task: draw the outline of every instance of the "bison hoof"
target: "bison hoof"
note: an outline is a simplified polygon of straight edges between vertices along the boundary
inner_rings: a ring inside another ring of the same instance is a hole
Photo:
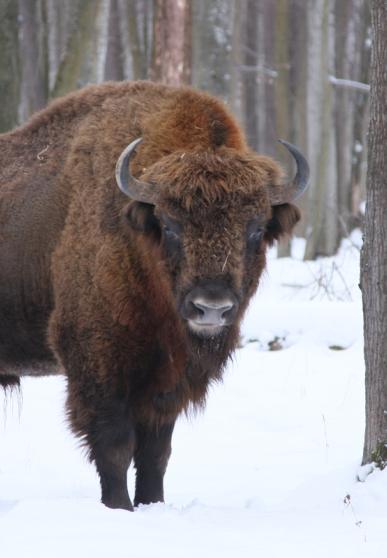
[[[130,500],[108,499],[102,499],[102,503],[107,507],[113,509],[121,509],[129,511],[134,511],[134,508]]]

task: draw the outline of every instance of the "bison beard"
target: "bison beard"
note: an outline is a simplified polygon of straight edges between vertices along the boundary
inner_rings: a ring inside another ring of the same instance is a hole
[[[163,501],[163,478],[171,451],[171,437],[177,415],[204,404],[210,383],[221,379],[224,366],[238,342],[239,324],[265,266],[265,250],[274,240],[291,233],[300,216],[297,208],[290,203],[306,189],[308,170],[306,161],[295,147],[285,143],[297,162],[296,178],[286,185],[280,168],[272,159],[252,153],[234,119],[219,100],[188,88],[174,88],[145,82],[93,85],[54,102],[21,127],[0,137],[0,268],[0,386],[18,386],[20,376],[64,372],[68,385],[67,413],[73,430],[83,441],[100,477],[103,503],[112,508],[133,509],[126,483],[127,468],[133,459],[136,470],[135,505]]]

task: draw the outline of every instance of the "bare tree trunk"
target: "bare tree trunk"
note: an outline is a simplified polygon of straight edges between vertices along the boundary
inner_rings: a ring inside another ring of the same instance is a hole
[[[233,97],[235,91],[231,83],[233,54],[232,49],[232,32],[238,28],[233,25],[233,16],[240,18],[240,12],[243,8],[240,0],[195,0],[193,4],[193,53],[192,83],[197,87],[210,92],[228,101]]]
[[[155,0],[154,29],[154,57],[151,78],[171,85],[176,85],[189,84],[191,81],[191,26],[192,22],[191,13],[191,2],[188,0],[181,0],[177,3],[176,0]]]
[[[47,64],[48,62],[47,55],[47,48],[44,17],[45,19],[44,6],[42,0],[19,0],[19,36],[21,71],[21,93],[19,109],[19,121],[24,122],[35,111],[41,108],[46,104],[48,95]]]
[[[276,131],[275,112],[276,99],[275,94],[275,86],[278,75],[275,65],[275,20],[276,8],[275,4],[269,0],[236,0],[235,5],[235,10],[240,20],[240,29],[239,38],[241,54],[237,62],[238,72],[236,78],[241,84],[241,100],[240,105],[243,123],[249,144],[253,148],[258,152],[276,156],[276,140],[278,136]],[[233,36],[233,49],[235,49],[235,41]]]
[[[259,7],[256,1],[252,0],[247,0],[244,4],[243,17],[243,33],[241,38],[243,42],[243,64],[241,73],[242,77],[244,104],[244,125],[248,142],[251,147],[256,150],[259,148],[258,111],[259,103],[264,102],[264,99],[259,99],[258,96],[259,65],[259,49],[258,45],[259,35],[258,31],[259,17]]]
[[[374,461],[382,468],[387,465],[387,248],[387,108],[387,5],[385,0],[372,0],[371,7],[373,42],[371,68],[370,117],[367,186],[367,202],[364,245],[362,255],[361,281],[363,296],[366,374],[366,427],[363,458],[363,463]]]
[[[148,79],[150,73],[152,58],[153,17],[154,11],[153,0],[115,0],[117,4],[118,21],[120,38],[123,73],[125,79]]]
[[[367,146],[367,137],[369,121],[369,93],[364,91],[359,91],[353,107],[354,117],[353,137],[352,141],[354,146],[353,153],[351,185],[352,222],[350,224],[353,226],[362,226],[362,213],[359,206],[366,196],[366,176],[368,151]],[[361,2],[359,6],[357,17],[359,21],[357,40],[357,48],[360,53],[359,81],[363,83],[369,83],[370,65],[371,43],[369,36],[371,24],[370,23],[370,6],[368,2]]]
[[[307,217],[308,221],[307,230],[307,242],[305,259],[313,259],[318,255],[331,255],[336,251],[338,243],[338,224],[336,158],[333,103],[333,93],[329,77],[332,73],[334,51],[333,0],[311,0],[308,4],[308,52],[307,75],[307,155],[311,168],[311,183],[309,194]]]
[[[137,2],[134,1],[129,3],[125,0],[119,0],[119,5],[118,5],[120,20],[120,29],[122,40],[122,46],[124,54],[125,76],[128,79],[141,79],[146,77],[143,72],[143,55],[140,38],[139,27],[139,21],[137,6]]]
[[[58,71],[55,85],[53,91],[53,96],[59,96],[71,90],[76,89],[90,83],[98,83],[104,79],[105,64],[108,42],[108,28],[110,0],[77,0],[75,22],[65,51],[62,55],[62,60]]]
[[[289,23],[289,8],[287,0],[279,0],[276,2],[275,33],[276,38],[274,43],[275,55],[275,68],[277,72],[277,77],[275,83],[275,101],[276,129],[277,133],[280,138],[289,138],[289,72],[290,68],[289,49],[289,39],[288,35],[290,26]]]
[[[66,3],[61,0],[45,0],[46,10],[46,25],[48,60],[48,80],[49,92],[51,96],[54,89],[60,65],[66,54],[70,37],[76,27],[78,19],[78,0],[68,0]]]
[[[361,147],[365,140],[361,124],[368,93],[352,87],[335,88],[335,111],[338,183],[340,187],[338,193],[339,212],[341,228],[339,236],[346,236],[353,226],[355,216],[359,211],[359,185],[354,176],[354,168],[358,159],[362,160]],[[365,5],[364,0],[345,0],[336,3],[336,44],[335,77],[356,81],[362,81],[362,69],[363,57],[368,55],[364,46],[366,29],[369,23],[365,13]],[[357,197],[357,207],[354,203]]]
[[[0,97],[1,101],[0,120],[0,132],[6,131],[14,127],[18,122],[18,115],[20,76],[18,39],[18,8],[17,3],[11,0],[0,0]]]
[[[230,33],[230,48],[231,52],[230,63],[230,89],[228,95],[228,101],[233,112],[241,123],[243,120],[243,115],[245,112],[241,67],[243,63],[243,59],[244,55],[242,47],[242,37],[244,36],[243,21],[243,15],[245,3],[240,7],[239,2],[234,1],[231,7],[231,15],[232,27]],[[198,34],[195,32],[196,20],[194,19],[193,31],[194,37]],[[193,64],[193,72],[195,72],[195,64]],[[193,59],[195,62],[195,55]]]
[[[275,97],[274,93],[276,80],[278,75],[275,67],[274,52],[274,43],[275,7],[273,3],[268,0],[262,0],[259,4],[258,39],[258,66],[259,70],[257,83],[258,97],[258,126],[257,151],[275,156],[276,152],[275,140],[277,139],[275,124]]]
[[[108,31],[107,48],[105,61],[104,78],[106,80],[123,80],[124,78],[123,58],[124,54],[122,47],[122,43],[120,21],[120,16],[118,0],[111,0],[110,7]]]
[[[274,89],[275,93],[275,111],[276,129],[277,137],[290,140],[290,106],[289,89],[290,69],[289,40],[290,21],[289,4],[288,0],[277,0],[276,5],[275,30],[275,65],[277,76]],[[278,245],[278,256],[283,257],[290,256],[290,241],[286,240]]]
[[[289,29],[289,59],[290,63],[289,76],[289,87],[288,91],[289,101],[289,135],[288,140],[298,146],[304,153],[308,153],[307,144],[307,61],[308,49],[306,48],[308,32],[307,25],[307,3],[296,0],[290,0]],[[303,196],[298,202],[302,210],[303,219],[297,227],[295,231],[296,235],[305,237],[307,228],[307,196]]]

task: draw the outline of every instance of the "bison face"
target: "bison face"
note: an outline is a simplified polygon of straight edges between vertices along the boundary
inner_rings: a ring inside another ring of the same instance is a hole
[[[167,260],[178,310],[190,333],[202,337],[214,337],[226,332],[239,321],[240,316],[257,283],[263,267],[265,246],[264,235],[264,227],[268,219],[264,213],[263,219],[251,214],[251,207],[244,207],[240,204],[230,202],[227,195],[208,206],[202,203],[201,195],[197,191],[194,207],[189,211],[181,206],[177,209],[176,199],[172,207],[168,200],[164,200],[162,209],[157,207],[155,211],[161,226],[161,239],[164,256]]]
[[[141,195],[132,194],[142,203],[133,205],[142,208],[144,214],[142,230],[152,235],[154,240],[161,243],[163,256],[167,264],[178,311],[190,335],[200,338],[219,337],[236,328],[249,301],[256,288],[265,264],[265,252],[267,245],[284,234],[289,234],[299,218],[299,211],[282,197],[284,190],[281,169],[273,160],[250,153],[242,153],[229,148],[185,153],[176,152],[163,158],[147,170],[142,177],[146,182],[139,182],[128,173],[127,182],[134,180],[134,186]]]

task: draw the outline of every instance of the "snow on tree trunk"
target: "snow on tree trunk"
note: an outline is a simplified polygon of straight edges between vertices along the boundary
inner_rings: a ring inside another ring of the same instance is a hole
[[[361,282],[363,298],[366,375],[366,427],[363,458],[363,463],[375,461],[382,467],[387,466],[387,149],[387,8],[386,0],[371,0],[371,12],[373,35],[373,42],[371,68],[370,114],[366,210],[364,246],[362,251]]]

